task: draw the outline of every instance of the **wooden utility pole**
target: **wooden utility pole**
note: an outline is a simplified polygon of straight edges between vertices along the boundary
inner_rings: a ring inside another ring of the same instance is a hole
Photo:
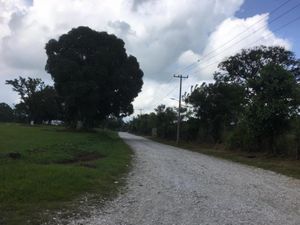
[[[141,108],[137,110],[141,111],[140,112],[140,116],[141,115],[143,114],[143,109]]]
[[[176,141],[177,145],[179,145],[180,137],[180,132],[181,116],[181,101],[182,95],[181,97],[182,87],[182,79],[187,79],[188,77],[189,76],[178,75],[174,75],[175,78],[179,78],[180,80],[179,97],[179,104],[178,111],[177,128],[177,136]]]

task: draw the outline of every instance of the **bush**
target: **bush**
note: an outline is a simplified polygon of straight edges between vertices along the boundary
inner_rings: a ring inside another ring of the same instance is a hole
[[[295,135],[292,134],[292,133],[288,133],[284,135],[282,135],[279,137],[277,139],[275,143],[275,149],[277,154],[280,155],[286,155],[295,157],[296,155],[296,149],[297,147],[295,139]]]
[[[257,142],[253,136],[250,131],[244,124],[240,124],[237,128],[232,131],[232,133],[227,136],[225,143],[225,145],[227,149],[236,150],[241,150],[251,152],[259,151],[260,150],[261,142]]]
[[[293,122],[294,127],[293,125],[293,127],[295,144],[296,145],[295,150],[296,159],[300,160],[300,120],[299,115]]]
[[[197,140],[197,139],[199,132],[199,120],[194,118],[191,118],[187,121],[183,121],[181,125],[181,138],[184,140],[189,141],[193,141]]]

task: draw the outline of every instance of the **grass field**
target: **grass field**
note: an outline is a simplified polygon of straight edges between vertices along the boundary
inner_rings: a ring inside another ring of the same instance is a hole
[[[211,146],[206,146],[200,145],[196,143],[190,142],[184,142],[182,141],[178,147],[184,148],[193,151],[212,156],[217,157],[228,160],[244,164],[257,167],[264,169],[273,171],[281,174],[300,179],[300,160],[297,160],[285,157],[271,157],[264,154],[258,153],[248,153],[236,151],[225,150],[221,148],[215,148]],[[172,145],[177,147],[176,141],[169,141],[158,138],[149,138],[154,140],[165,144]]]
[[[117,191],[120,182],[115,182],[128,170],[131,157],[131,151],[115,132],[101,131],[90,133],[72,132],[64,130],[63,128],[44,126],[36,127],[32,127],[16,124],[6,124],[4,123],[0,125],[0,224],[14,225],[17,224],[39,224],[48,219],[43,216],[42,212],[46,210],[52,210],[65,207],[68,203],[86,193],[93,193],[98,196],[106,197]],[[20,158],[16,159],[8,155],[11,153],[20,153]]]

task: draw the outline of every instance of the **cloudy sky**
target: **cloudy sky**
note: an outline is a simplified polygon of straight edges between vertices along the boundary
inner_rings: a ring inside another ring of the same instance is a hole
[[[210,81],[218,63],[224,58],[237,52],[241,49],[263,44],[268,45],[281,45],[295,52],[300,57],[299,28],[300,20],[290,23],[300,15],[300,4],[299,0],[185,0],[22,0],[0,0],[0,102],[6,102],[12,105],[18,101],[16,94],[12,92],[10,87],[4,84],[6,79],[12,79],[18,76],[26,76],[39,77],[51,84],[51,76],[44,71],[46,59],[44,46],[49,39],[58,37],[72,28],[79,26],[88,26],[95,30],[113,33],[125,41],[128,54],[136,56],[145,75],[143,90],[135,100],[134,105],[135,109],[143,109],[145,113],[150,111],[159,104],[176,105],[176,101],[169,98],[178,98],[178,79],[172,78],[174,73],[189,75],[189,79],[184,81],[183,90],[188,91],[191,85],[205,81]]]

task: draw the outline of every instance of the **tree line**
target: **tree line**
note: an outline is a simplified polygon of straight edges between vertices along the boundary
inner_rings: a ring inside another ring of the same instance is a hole
[[[260,46],[249,49],[244,49],[239,53],[226,59],[218,65],[218,69],[214,74],[214,82],[196,85],[191,92],[184,96],[184,100],[187,106],[182,121],[181,139],[188,141],[196,141],[202,143],[222,144],[228,148],[252,152],[256,151],[265,152],[274,155],[290,154],[299,156],[299,146],[300,122],[299,115],[300,93],[299,81],[300,75],[300,61],[296,58],[294,53],[278,46],[267,47]],[[153,113],[141,115],[134,118],[127,126],[130,131],[149,136],[153,127],[157,128],[157,135],[162,138],[175,139],[177,119],[176,115],[177,109],[164,106],[159,106]],[[162,122],[160,118],[164,118]]]

